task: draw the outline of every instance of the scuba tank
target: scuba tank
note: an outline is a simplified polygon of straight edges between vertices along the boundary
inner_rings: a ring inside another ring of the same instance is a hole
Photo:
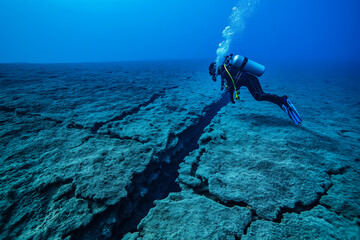
[[[231,85],[231,82],[233,86],[229,88],[226,85],[225,87],[230,94],[230,99],[232,103],[234,103],[233,96],[234,91],[235,93],[235,99],[239,101],[239,93],[240,95],[239,89],[236,89],[236,83],[239,79],[234,79],[237,81],[235,82],[233,77],[230,73],[228,69],[228,67],[234,66],[232,67],[238,68],[240,73],[244,72],[259,77],[263,74],[265,70],[264,66],[249,59],[243,56],[230,54],[230,55],[225,57],[223,64],[225,70],[229,76],[231,80],[230,84],[228,81],[227,85]]]
[[[258,77],[262,76],[265,70],[265,66],[262,65],[258,63],[240,55],[235,55],[232,59],[232,55],[229,60],[229,64],[234,65],[232,66],[240,68],[240,70],[249,73]]]

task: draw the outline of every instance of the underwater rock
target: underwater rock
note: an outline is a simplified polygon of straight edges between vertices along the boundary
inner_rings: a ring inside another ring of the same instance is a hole
[[[333,184],[329,190],[326,195],[321,198],[320,203],[328,207],[332,211],[336,213],[341,215],[350,220],[357,220],[360,225],[360,190],[359,186],[360,180],[360,173],[351,170],[347,170],[342,174],[335,174],[331,176],[331,180]]]
[[[305,146],[300,139],[306,138],[309,146],[312,140],[316,142],[316,138],[299,128],[293,129],[291,133],[287,130],[293,126],[285,127],[283,121],[279,119],[274,120],[266,119],[254,115],[246,120],[244,114],[236,113],[233,106],[227,106],[219,114],[208,127],[199,141],[200,145],[200,151],[189,155],[181,166],[179,181],[195,189],[207,188],[208,193],[214,195],[223,202],[233,201],[250,205],[260,217],[270,220],[275,220],[283,207],[293,208],[297,202],[306,205],[310,205],[317,201],[318,197],[326,191],[331,184],[329,176],[326,172],[328,166],[322,166],[322,156],[316,152],[322,150],[311,151],[310,147]],[[271,122],[270,126],[254,125],[254,120]],[[301,143],[307,151],[295,150],[293,146],[298,146]],[[287,134],[287,138],[283,138],[283,134]]]
[[[117,239],[139,227],[139,232],[125,235],[125,239],[149,239],[164,236],[171,238],[229,239],[258,236],[270,229],[268,239],[286,236],[297,238],[300,230],[295,226],[301,217],[305,231],[313,220],[316,231],[324,231],[321,236],[338,237],[333,228],[357,232],[359,202],[355,199],[358,192],[358,160],[360,153],[358,146],[360,119],[354,103],[343,103],[341,96],[351,96],[336,84],[323,92],[321,80],[292,82],[280,81],[305,120],[303,126],[295,127],[278,107],[271,104],[255,102],[247,92],[241,94],[241,102],[224,107],[206,128],[199,141],[198,149],[192,138],[199,135],[223,103],[216,104],[221,98],[218,87],[203,70],[197,71],[188,66],[180,71],[155,66],[120,66],[95,65],[90,68],[84,66],[30,65],[17,67],[17,77],[2,78],[1,83],[5,88],[0,89],[0,164],[0,224],[1,238],[42,239],[62,238],[67,239]],[[146,217],[138,224],[151,206],[153,199],[164,198],[171,189],[180,190],[175,182],[164,181],[169,175],[175,179],[178,164],[189,152],[194,149],[180,166],[178,181],[182,191],[159,201]],[[282,89],[274,77],[269,85],[277,92]],[[44,67],[47,71],[37,75],[40,67]]]
[[[149,213],[141,222],[138,227],[140,233],[129,234],[122,239],[132,239],[182,239],[233,239],[242,235],[245,228],[251,221],[251,214],[249,209],[236,206],[229,208],[222,205],[205,197],[196,195],[188,192],[183,192],[179,193],[171,193],[166,199],[155,202],[155,207],[151,209]]]
[[[357,151],[349,151],[350,144],[336,137],[335,133],[324,134],[312,126],[296,127],[290,124],[281,110],[273,105],[255,102],[249,94],[243,94],[244,103],[229,105],[222,109],[207,128],[199,140],[200,148],[190,154],[180,166],[178,181],[183,189],[192,189],[201,194],[207,194],[225,203],[231,201],[250,206],[261,219],[276,220],[281,214],[283,209],[294,209],[298,207],[310,208],[318,204],[321,197],[327,193],[332,184],[330,177],[332,172],[336,172],[350,164],[350,160]]]
[[[310,211],[303,212],[299,214],[291,213],[284,214],[284,218],[281,223],[275,223],[270,221],[260,220],[252,222],[245,235],[240,239],[247,240],[266,239],[270,240],[285,239],[293,240],[302,239],[334,239],[355,240],[359,238],[360,234],[360,228],[353,222],[328,210],[322,206],[318,206]]]
[[[108,239],[113,236],[114,228],[131,216],[146,195],[152,194],[149,190],[159,173],[150,171],[160,169],[165,162],[160,163],[164,153],[170,154],[169,159],[182,148],[178,136],[188,128],[195,125],[207,106],[221,97],[214,84],[210,81],[206,84],[209,94],[206,96],[197,91],[197,85],[203,84],[204,74],[191,70],[193,78],[187,80],[188,72],[173,74],[173,70],[166,70],[154,76],[153,71],[158,71],[156,65],[136,66],[128,66],[129,72],[124,76],[118,65],[109,65],[112,70],[112,75],[107,74],[108,66],[95,65],[90,68],[85,65],[30,65],[15,65],[18,79],[2,79],[4,88],[0,89],[0,144],[0,174],[1,238],[43,239],[58,238],[91,239]],[[44,67],[47,73],[37,74],[39,67]],[[137,81],[129,82],[128,78],[135,79],[136,75]],[[58,78],[47,78],[56,74]]]

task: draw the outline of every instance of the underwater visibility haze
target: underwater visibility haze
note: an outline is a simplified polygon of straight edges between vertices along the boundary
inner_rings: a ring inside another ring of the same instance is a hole
[[[342,1],[232,0],[183,1],[77,0],[3,0],[0,4],[0,239],[222,239],[360,239],[360,39],[359,16],[360,2],[353,0]]]
[[[230,0],[226,1],[211,0],[207,1],[169,1],[155,0],[151,1],[109,0],[57,0],[45,1],[5,0],[0,2],[0,45],[0,62],[28,62],[32,63],[87,62],[177,59],[214,59],[218,44],[223,41],[222,32],[226,26],[231,26],[236,32],[232,38],[231,51],[243,54],[267,65],[274,61],[320,61],[329,60],[339,62],[359,60],[360,46],[359,14],[360,4],[357,0],[338,1],[334,0],[303,1],[271,0],[247,1]],[[232,7],[240,7],[237,15],[232,14]]]

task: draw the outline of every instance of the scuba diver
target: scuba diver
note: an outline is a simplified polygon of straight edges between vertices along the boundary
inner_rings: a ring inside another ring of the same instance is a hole
[[[235,99],[239,101],[239,91],[241,86],[246,86],[256,101],[268,101],[278,105],[289,117],[295,125],[301,124],[302,120],[296,109],[286,95],[281,97],[274,94],[264,93],[257,77],[259,77],[265,72],[265,67],[243,56],[230,54],[230,55],[225,57],[225,60],[222,65],[216,66],[216,62],[212,62],[209,67],[209,73],[212,77],[213,81],[216,81],[217,74],[221,76],[221,91],[225,88],[228,93],[229,91],[231,103],[235,103],[233,94],[235,93]]]

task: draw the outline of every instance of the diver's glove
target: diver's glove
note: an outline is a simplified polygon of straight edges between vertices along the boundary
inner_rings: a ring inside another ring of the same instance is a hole
[[[234,90],[232,87],[231,89],[227,89],[227,93],[228,91],[230,95],[230,101],[233,103],[235,103],[234,98]],[[235,100],[239,101],[240,99],[240,91],[237,91],[235,94]]]
[[[213,74],[212,79],[215,83],[217,79],[216,80],[216,75],[214,75]]]

